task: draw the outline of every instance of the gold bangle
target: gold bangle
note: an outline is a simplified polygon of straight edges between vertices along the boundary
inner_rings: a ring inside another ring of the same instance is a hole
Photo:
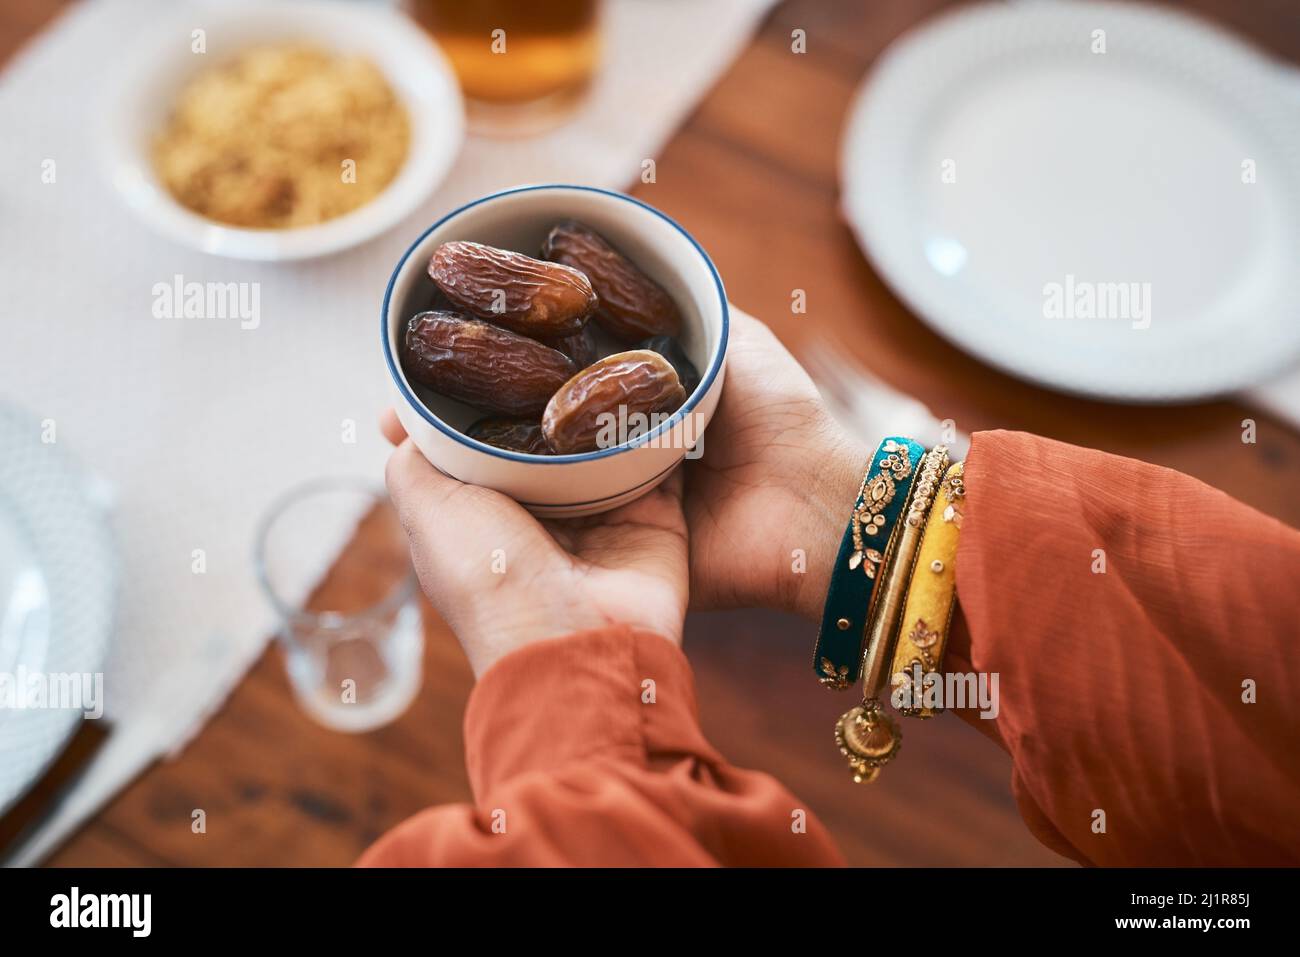
[[[877,697],[883,688],[907,589],[925,529],[925,520],[948,464],[948,450],[946,446],[936,446],[924,456],[900,529],[890,544],[884,588],[879,589],[869,616],[868,640],[864,654],[863,675],[864,696],[868,699]]]
[[[872,781],[877,777],[881,768],[896,755],[901,745],[901,731],[895,721],[883,711],[879,697],[889,663],[905,590],[924,530],[924,521],[948,460],[948,449],[938,445],[924,456],[903,520],[892,536],[882,564],[883,580],[873,596],[868,616],[868,638],[863,659],[864,695],[862,703],[841,715],[836,725],[835,738],[840,751],[848,761],[855,782]]]
[[[925,702],[926,675],[940,673],[952,616],[956,603],[956,558],[963,513],[965,489],[963,463],[956,463],[948,471],[928,516],[922,543],[906,596],[899,634],[891,665],[892,701],[896,709],[906,716],[929,718],[943,708]]]

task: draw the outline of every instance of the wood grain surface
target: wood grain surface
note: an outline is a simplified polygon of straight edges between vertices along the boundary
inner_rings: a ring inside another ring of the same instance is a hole
[[[908,312],[866,262],[838,214],[837,152],[846,106],[873,60],[898,34],[948,4],[937,0],[789,0],[773,10],[750,45],[658,157],[658,181],[633,191],[683,223],[713,255],[734,302],[767,321],[797,353],[816,341],[832,341],[886,381],[917,396],[963,429],[1016,428],[1144,459],[1185,471],[1292,525],[1300,526],[1300,436],[1258,413],[1228,401],[1173,408],[1113,406],[1051,393],[1002,375],[951,347]],[[420,699],[398,723],[367,735],[349,736],[318,728],[293,704],[278,651],[269,649],[220,712],[180,757],[149,769],[53,855],[54,865],[347,865],[382,831],[429,804],[469,798],[459,729],[472,678],[452,635],[426,608],[426,679]],[[786,782],[832,830],[851,863],[885,865],[1030,865],[1063,863],[1028,836],[1009,792],[1009,760],[992,743],[950,716],[910,729],[900,761],[872,788],[853,787],[831,742],[831,725],[844,703],[815,686],[806,671],[814,630],[808,623],[761,611],[691,616],[685,646],[696,669],[704,727],[714,744],[737,764],[768,770]],[[1254,40],[1274,55],[1300,61],[1300,19],[1291,0],[1201,0],[1183,4]],[[9,55],[62,4],[12,0],[0,8],[0,57]],[[791,316],[789,299],[794,288],[807,290],[808,315]],[[1242,445],[1241,420],[1259,420],[1259,444]],[[807,54],[792,54],[789,34],[797,27],[807,31]],[[191,810],[207,811],[207,834],[190,833]],[[326,588],[348,589],[346,577],[335,576]]]

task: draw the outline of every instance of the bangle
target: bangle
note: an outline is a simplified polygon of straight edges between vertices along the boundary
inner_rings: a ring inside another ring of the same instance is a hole
[[[963,463],[956,463],[948,471],[928,516],[922,544],[906,597],[899,636],[891,666],[893,690],[891,698],[895,708],[904,715],[925,718],[933,717],[941,708],[924,703],[925,676],[940,672],[952,616],[956,603],[956,557],[962,519],[965,492]]]
[[[882,563],[897,522],[907,502],[915,469],[925,451],[918,443],[902,437],[890,437],[883,441],[872,458],[861,485],[835,561],[814,654],[814,670],[823,686],[836,690],[846,690],[856,683],[861,672],[862,652],[871,601]]]
[[[901,527],[890,542],[889,555],[881,565],[886,569],[885,582],[872,604],[869,633],[864,658],[864,697],[862,703],[840,716],[835,727],[836,744],[847,760],[856,782],[875,780],[882,767],[896,755],[901,745],[901,729],[882,709],[879,694],[884,684],[885,666],[890,660],[902,602],[924,531],[924,521],[948,460],[948,449],[938,445],[925,455]]]
[[[897,628],[925,528],[925,521],[948,464],[948,450],[946,446],[936,446],[925,455],[901,526],[890,545],[891,555],[885,560],[888,567],[884,587],[877,591],[870,616],[871,621],[864,657],[864,695],[866,699],[876,698],[882,690],[891,660]]]

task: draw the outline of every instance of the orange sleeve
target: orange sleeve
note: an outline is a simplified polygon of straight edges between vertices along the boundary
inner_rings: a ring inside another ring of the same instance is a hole
[[[1189,477],[1144,463],[1018,433],[991,432],[974,435],[966,466],[967,504],[957,560],[958,594],[965,625],[954,630],[947,668],[999,674],[1000,705],[995,731],[1013,759],[1012,787],[1026,822],[1043,843],[1079,861],[1103,865],[1235,865],[1296,864],[1300,849],[1300,533]]]
[[[679,648],[659,636],[613,627],[530,645],[503,658],[484,675],[472,693],[465,719],[467,763],[476,803],[427,809],[385,835],[361,857],[361,866],[581,866],[834,865],[844,863],[826,831],[801,802],[768,775],[731,767],[705,740],[699,728],[691,670]]]

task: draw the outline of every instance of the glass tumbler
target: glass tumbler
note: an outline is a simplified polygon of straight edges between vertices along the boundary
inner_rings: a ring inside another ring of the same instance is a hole
[[[469,120],[473,131],[493,135],[533,135],[561,122],[579,100],[598,67],[601,51],[599,0],[489,0],[405,0],[408,13],[435,38],[452,63],[468,101]]]
[[[256,568],[261,587],[281,619],[278,633],[292,690],[305,711],[324,726],[358,733],[387,724],[402,714],[419,692],[422,678],[423,635],[420,609],[406,538],[386,494],[371,483],[358,479],[321,479],[291,489],[274,504],[260,526],[256,546]]]

